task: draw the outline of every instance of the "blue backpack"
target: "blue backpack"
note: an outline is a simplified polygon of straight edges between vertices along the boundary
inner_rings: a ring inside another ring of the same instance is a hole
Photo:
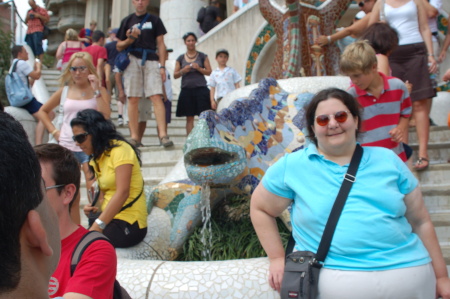
[[[7,75],[5,79],[6,92],[10,105],[14,107],[22,107],[29,103],[33,98],[33,96],[29,88],[29,84],[25,85],[19,76],[15,71],[17,64],[20,60],[16,60],[13,65],[10,72]]]

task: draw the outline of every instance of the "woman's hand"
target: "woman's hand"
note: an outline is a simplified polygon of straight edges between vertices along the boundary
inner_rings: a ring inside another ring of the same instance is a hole
[[[89,74],[88,76],[88,80],[93,90],[95,91],[100,89],[100,85],[99,80],[94,74]]]
[[[54,139],[59,143],[60,137],[60,132],[58,129],[53,135]]]
[[[281,287],[283,278],[285,263],[285,258],[283,257],[279,257],[281,258],[270,259],[269,275],[269,279],[268,280],[271,287],[275,290],[279,292],[281,291]]]
[[[446,81],[450,81],[450,69],[448,70],[447,70],[443,77],[443,80]]]
[[[445,60],[446,56],[446,51],[441,51],[440,55],[439,53],[438,61],[441,63]]]
[[[429,69],[428,69],[430,74],[433,73],[435,73],[437,70],[437,63],[434,57],[434,56],[429,55],[431,56],[428,56],[428,61]]]
[[[193,70],[194,69],[198,71],[200,68],[200,66],[198,65],[199,64],[194,62],[190,64],[190,66]]]
[[[328,40],[327,36],[322,35],[318,37],[317,37],[315,41],[315,43],[316,43],[320,46],[324,46],[328,45]]]
[[[89,204],[84,206],[83,210],[86,216],[87,216],[91,213],[89,212],[97,213],[98,211],[98,207],[92,206]]]
[[[437,291],[436,298],[450,299],[450,278],[446,277],[442,277],[437,279],[437,283],[436,287]]]

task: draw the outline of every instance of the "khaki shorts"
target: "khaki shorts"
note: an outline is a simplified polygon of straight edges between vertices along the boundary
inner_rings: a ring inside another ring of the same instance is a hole
[[[151,119],[152,109],[152,102],[149,98],[145,98],[143,97],[139,99],[138,107],[139,113],[139,117],[138,122],[143,122],[147,121]]]
[[[123,74],[125,91],[128,97],[141,97],[143,91],[146,98],[155,95],[163,95],[162,86],[163,82],[162,81],[159,69],[159,65],[158,61],[146,61],[144,66],[141,66],[141,60],[132,55],[129,55],[130,63],[126,69]]]

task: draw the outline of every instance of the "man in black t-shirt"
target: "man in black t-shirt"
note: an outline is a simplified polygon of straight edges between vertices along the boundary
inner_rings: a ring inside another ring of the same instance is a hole
[[[135,8],[135,12],[122,20],[117,36],[118,40],[117,46],[117,50],[121,51],[130,47],[130,64],[123,73],[125,92],[128,98],[128,105],[129,127],[131,135],[130,142],[137,146],[143,146],[139,137],[138,118],[138,103],[143,94],[152,101],[153,106],[161,143],[165,147],[173,146],[173,142],[167,137],[167,126],[165,118],[165,108],[162,99],[162,87],[166,77],[165,63],[166,47],[164,41],[164,36],[167,32],[160,18],[153,15],[149,15],[148,19],[139,27],[147,14],[146,10],[150,0],[132,0],[132,3]]]
[[[207,7],[204,19],[200,26],[203,32],[206,33],[219,24],[222,20],[220,7],[220,3],[217,1],[213,0],[212,2],[211,0],[211,5]]]

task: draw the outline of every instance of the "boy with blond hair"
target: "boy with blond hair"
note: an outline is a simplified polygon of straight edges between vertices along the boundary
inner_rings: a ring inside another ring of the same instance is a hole
[[[387,76],[377,71],[377,61],[374,49],[365,41],[357,41],[347,47],[341,56],[340,63],[340,69],[345,75],[349,76],[352,82],[348,92],[355,97],[363,108],[362,119],[362,129],[364,133],[361,136],[361,144],[364,146],[378,146],[388,148],[394,151],[403,161],[407,161],[407,157],[403,143],[407,143],[408,123],[412,108],[412,103],[405,84],[398,78]]]

